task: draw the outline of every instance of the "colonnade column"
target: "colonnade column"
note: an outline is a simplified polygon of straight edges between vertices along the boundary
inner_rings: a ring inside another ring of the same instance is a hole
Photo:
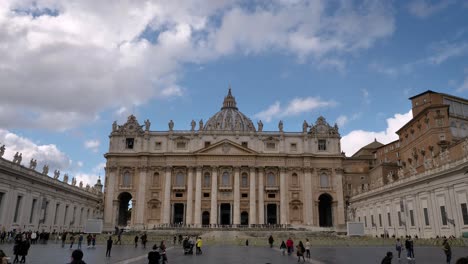
[[[304,172],[305,200],[304,204],[305,210],[305,215],[306,219],[305,223],[308,225],[313,225],[313,208],[312,210],[313,205],[312,194],[312,181],[311,168],[306,168]]]
[[[195,195],[195,203],[194,222],[195,226],[199,227],[200,225],[201,227],[201,177],[202,169],[201,167],[197,167],[196,170],[196,179],[195,188],[196,186]]]
[[[169,224],[170,222],[171,207],[170,203],[171,193],[171,179],[172,167],[166,167],[165,178],[164,196],[163,211],[163,223],[165,224]]]
[[[211,188],[211,200],[210,225],[214,225],[217,224],[217,208],[218,204],[217,203],[217,185],[218,187],[217,181],[217,177],[218,167],[214,166],[212,169]]]
[[[186,224],[191,225],[193,221],[192,219],[193,215],[193,168],[189,166],[188,170],[187,189],[187,196],[186,215]]]
[[[136,210],[136,219],[135,223],[137,227],[142,229],[144,225],[145,221],[144,220],[144,214],[146,202],[146,187],[147,171],[147,167],[140,167],[139,179],[138,186]]]
[[[240,170],[239,168],[235,168],[234,171],[234,208],[233,206],[234,211],[233,216],[234,214],[233,224],[235,225],[239,225],[240,223],[240,195],[239,176],[240,172],[238,171]]]
[[[337,206],[337,218],[336,225],[344,227],[345,225],[345,220],[344,211],[345,211],[343,191],[343,178],[342,174],[343,170],[342,168],[336,168],[335,170],[336,182],[334,183],[336,188],[337,198],[338,201]]]
[[[258,224],[265,224],[264,217],[264,168],[259,166],[258,171],[258,217]]]
[[[249,209],[250,207],[249,214],[249,225],[257,224],[256,223],[256,188],[255,190],[256,177],[255,168],[250,168],[250,177],[249,175],[250,183],[249,189],[250,191],[250,198]]]
[[[280,216],[281,214],[280,220],[280,224],[287,224],[288,220],[288,210],[287,199],[287,195],[288,189],[287,191],[286,176],[286,168],[282,167],[281,169],[280,167]]]

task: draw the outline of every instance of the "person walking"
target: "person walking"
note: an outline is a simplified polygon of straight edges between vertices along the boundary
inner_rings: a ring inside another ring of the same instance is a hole
[[[152,248],[152,252],[151,250],[148,254],[148,264],[159,264],[160,262],[160,258],[161,258],[160,254],[158,250],[158,246],[155,244]]]
[[[21,246],[22,240],[21,236],[17,236],[16,235],[14,244],[15,243],[13,247],[13,253],[15,256],[13,263],[17,263],[19,262],[19,258],[21,251]]]
[[[311,258],[310,249],[310,245],[311,247],[309,240],[310,239],[306,239],[305,249],[306,253],[306,257],[309,259]]]
[[[84,240],[83,234],[80,233],[79,235],[78,242],[78,249],[81,249],[83,238]]]
[[[144,249],[146,248],[147,239],[147,235],[145,232],[141,237],[141,241]]]
[[[200,238],[199,236],[196,243],[197,253],[197,254],[201,254],[203,253],[202,250],[202,244],[203,244],[201,236]]]
[[[409,260],[414,259],[414,244],[410,236],[409,235],[405,242],[405,247],[407,251],[407,259]]]
[[[96,240],[96,234],[94,234],[92,238],[92,248],[95,248]]]
[[[298,262],[300,262],[300,258],[302,257],[303,258],[303,262],[305,262],[304,253],[305,250],[303,245],[302,241],[299,241],[299,243],[296,247],[296,252],[298,259],[297,263]]]
[[[176,245],[177,239],[177,238],[175,235],[173,238],[173,245]]]
[[[392,263],[393,253],[391,252],[387,252],[385,257],[382,259],[381,264],[390,264]]]
[[[87,248],[90,248],[91,246],[92,239],[92,235],[90,234],[88,234],[87,237]]]
[[[287,249],[287,248],[286,244],[283,240],[280,246],[280,249],[282,253],[283,257],[284,256]]]
[[[8,259],[6,255],[3,251],[4,250],[0,250],[0,264],[8,264]]]
[[[21,263],[25,263],[26,261],[26,257],[28,253],[30,247],[30,243],[29,240],[25,239],[22,242],[21,240],[20,249],[19,255],[21,256],[20,264]]]
[[[271,234],[268,239],[268,243],[269,243],[271,249],[273,246],[274,240]]]
[[[87,264],[82,260],[84,255],[82,251],[79,249],[77,249],[73,251],[71,255],[71,262],[68,264]]]
[[[70,249],[72,249],[75,241],[75,237],[74,234],[71,234],[70,237]]]
[[[65,232],[61,234],[63,235],[61,237],[62,243],[62,248],[64,248],[66,242],[67,236],[67,232]]]
[[[108,240],[107,241],[106,253],[106,257],[109,257],[110,259],[111,255],[111,251],[113,242],[112,237],[113,236],[109,236]]]
[[[138,245],[138,243],[139,238],[137,234],[134,239],[134,244],[136,249]]]
[[[452,253],[450,244],[449,244],[447,239],[445,238],[444,237],[443,245],[443,249],[446,256],[446,263],[449,264],[450,264],[452,256]]]
[[[401,252],[403,249],[402,244],[399,238],[397,238],[395,247],[397,252],[398,252],[398,259],[402,258],[401,257]]]
[[[292,251],[293,253],[293,248],[294,244],[292,239],[291,238],[287,238],[289,239],[286,242],[286,244],[288,255],[291,255]]]
[[[166,253],[166,245],[164,240],[162,240],[159,247],[160,249],[160,253],[162,261],[162,264],[164,264],[168,262],[168,259]]]
[[[117,245],[117,244],[121,245],[121,232],[119,232],[116,243],[114,244]]]

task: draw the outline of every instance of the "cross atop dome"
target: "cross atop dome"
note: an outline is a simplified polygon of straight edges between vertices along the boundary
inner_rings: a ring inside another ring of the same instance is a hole
[[[231,86],[229,86],[228,93],[228,95],[224,98],[223,107],[222,106],[221,110],[230,108],[233,109],[238,110],[237,105],[236,107],[236,102],[235,97],[232,96],[231,90]]]

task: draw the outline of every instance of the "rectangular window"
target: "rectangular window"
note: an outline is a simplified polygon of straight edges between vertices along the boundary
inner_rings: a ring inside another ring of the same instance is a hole
[[[361,217],[358,217],[358,222],[361,222]]]
[[[18,220],[21,206],[21,202],[23,197],[22,196],[18,196],[17,199],[16,207],[15,209],[14,218],[13,222],[16,223]]]
[[[374,219],[374,215],[371,215],[371,224],[373,228],[375,225]]]
[[[368,217],[364,216],[365,224],[366,229],[367,227],[367,218]]]
[[[211,142],[209,141],[205,141],[204,144],[205,148],[210,146],[211,144]]]
[[[380,213],[379,216],[379,226],[382,227],[382,218]]]
[[[413,210],[409,210],[410,218],[410,220],[411,226],[415,226],[414,219],[414,217]]]
[[[66,222],[68,211],[69,206],[67,205],[65,208],[64,218],[63,221],[63,225],[66,225]]]
[[[80,212],[79,223],[80,227],[82,225],[82,221],[84,208],[81,208]]]
[[[291,151],[297,151],[297,144],[295,143],[291,143],[290,148]]]
[[[388,224],[390,228],[392,225],[391,219],[391,215],[388,211],[387,215],[388,219]]]
[[[210,193],[204,193],[203,196],[205,198],[209,198],[210,197]]]
[[[401,227],[403,225],[401,216],[401,212],[399,210],[398,212],[398,216],[399,226]]]
[[[447,215],[446,213],[445,206],[440,206],[440,209],[442,221],[442,225],[445,225],[443,226],[447,225]]]
[[[134,138],[126,138],[126,148],[129,149],[133,149],[134,147]]]
[[[428,226],[430,225],[429,221],[428,208],[423,208],[423,212],[425,221],[425,225]]]
[[[56,204],[55,212],[54,221],[54,225],[58,224],[57,223],[58,215],[58,211],[60,204]]]
[[[266,148],[269,150],[274,150],[276,148],[276,144],[273,142],[267,142],[266,144]]]
[[[248,187],[248,176],[246,175],[242,175],[241,182],[241,187],[245,187],[244,188]]]
[[[185,149],[186,147],[186,142],[177,142],[176,144],[176,148],[179,149]]]
[[[175,197],[180,198],[184,197],[183,196],[183,193],[175,193]]]
[[[241,145],[246,148],[248,147],[248,142],[241,142]]]
[[[162,142],[155,142],[155,150],[161,150],[162,148]]]
[[[34,214],[35,206],[36,208],[37,199],[33,199],[31,209],[29,223],[33,223]]]
[[[240,197],[244,198],[248,198],[248,194],[246,193],[242,193],[242,196]]]
[[[275,198],[275,194],[270,194],[272,193],[268,194],[268,198]]]
[[[468,214],[467,205],[466,203],[462,203],[461,206],[462,213],[464,225],[468,225]]]
[[[326,140],[318,140],[318,150],[321,151],[325,151],[326,149]]]
[[[2,204],[4,193],[0,193],[0,213],[2,210]]]

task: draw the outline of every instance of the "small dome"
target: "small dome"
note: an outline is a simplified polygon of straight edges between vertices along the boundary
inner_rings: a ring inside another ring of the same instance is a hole
[[[231,93],[231,88],[229,88],[228,95],[224,99],[223,106],[221,110],[211,117],[207,122],[204,127],[204,131],[256,131],[252,121],[248,117],[238,110],[235,99]]]

